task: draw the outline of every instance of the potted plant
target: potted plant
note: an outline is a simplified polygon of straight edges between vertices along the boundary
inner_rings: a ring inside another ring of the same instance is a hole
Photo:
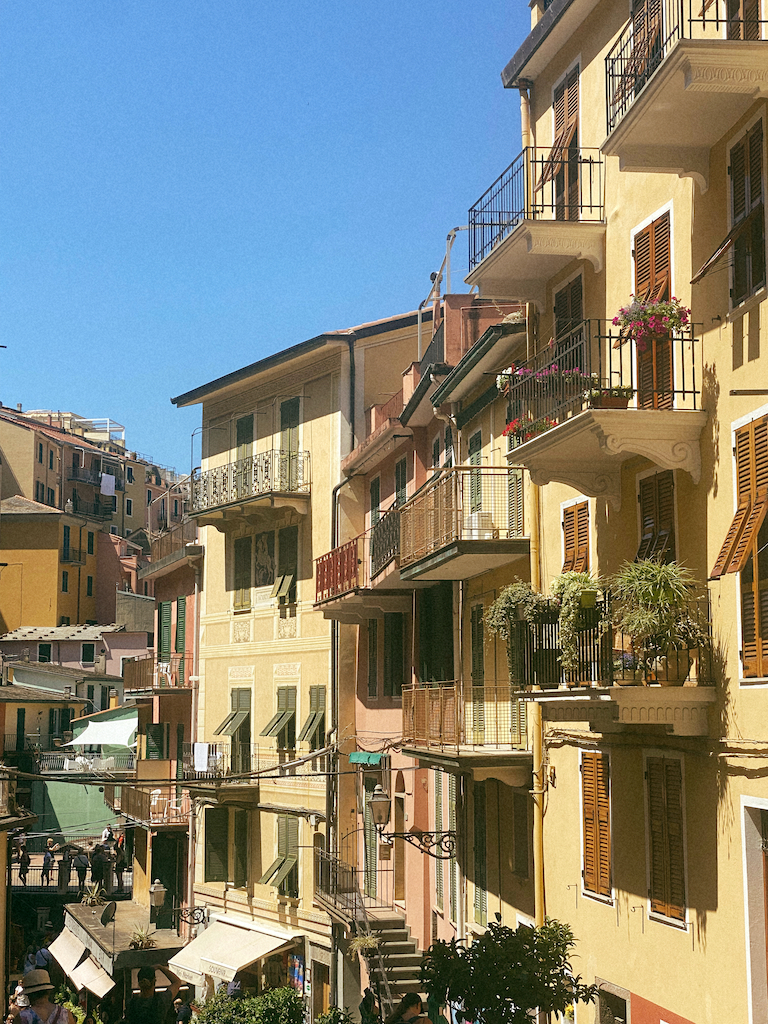
[[[707,630],[690,611],[696,579],[688,568],[676,562],[662,563],[651,558],[634,562],[626,562],[609,581],[613,598],[612,619],[614,627],[630,639],[631,649],[647,679],[663,681],[672,684],[682,682],[689,670],[692,650],[708,646],[709,638]],[[675,672],[669,669],[674,662]]]
[[[644,351],[653,337],[666,337],[673,331],[678,331],[689,324],[691,311],[675,297],[664,301],[653,301],[632,295],[630,305],[620,308],[619,312],[612,322],[621,328],[621,339],[633,338],[639,351]]]
[[[353,959],[362,957],[366,962],[375,955],[379,948],[380,941],[379,937],[371,933],[364,932],[360,932],[351,939],[348,945],[348,953]]]
[[[552,582],[552,593],[559,603],[559,631],[560,663],[564,673],[573,673],[579,668],[579,648],[578,635],[583,625],[582,609],[586,607],[594,607],[596,603],[598,583],[588,572],[566,571]]]
[[[521,632],[517,623],[540,624],[551,620],[556,613],[556,609],[551,600],[545,596],[533,590],[530,583],[518,579],[502,589],[495,601],[486,609],[484,620],[489,633],[499,636],[506,643],[510,683],[519,684],[523,683]]]
[[[588,392],[587,397],[592,408],[606,408],[627,409],[630,399],[635,395],[635,390],[630,386],[601,386],[598,378]]]

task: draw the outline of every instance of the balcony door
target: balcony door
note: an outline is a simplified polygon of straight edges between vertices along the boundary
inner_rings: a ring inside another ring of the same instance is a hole
[[[253,466],[252,457],[253,453],[254,423],[253,414],[239,418],[236,422],[236,443],[237,447],[236,478],[235,484],[236,488],[236,497],[240,498],[251,494],[253,489]]]
[[[555,132],[557,151],[553,153],[555,219],[560,220],[578,220],[579,216],[579,69],[577,65],[565,78],[555,90],[554,99],[554,110]]]
[[[727,38],[754,41],[761,39],[760,4],[759,0],[727,0]]]
[[[630,85],[637,96],[658,66],[663,56],[662,37],[662,0],[636,0],[632,7],[633,47],[625,72],[631,79]]]
[[[670,296],[670,219],[668,211],[636,235],[634,239],[635,296],[646,302],[667,301]],[[638,407],[645,409],[671,409],[673,405],[673,378],[672,345],[669,335],[657,335],[637,348],[637,379]]]
[[[292,492],[298,490],[299,476],[299,424],[300,402],[299,397],[295,397],[281,403],[280,483],[279,490]]]

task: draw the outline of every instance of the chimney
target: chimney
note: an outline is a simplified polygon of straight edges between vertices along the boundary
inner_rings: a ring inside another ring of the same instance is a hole
[[[22,403],[17,403],[16,407],[17,411],[21,413],[22,411]]]
[[[110,709],[118,708],[119,704],[119,697],[117,689],[112,688],[109,693],[109,705]]]

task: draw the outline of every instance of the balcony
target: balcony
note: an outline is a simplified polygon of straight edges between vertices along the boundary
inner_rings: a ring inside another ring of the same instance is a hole
[[[72,494],[72,510],[84,516],[97,520],[106,520],[111,519],[114,511],[111,498],[107,504],[98,500],[91,502],[82,499],[75,493]]]
[[[297,756],[295,749],[277,749],[251,743],[229,742],[210,743],[184,744],[183,753],[183,773],[186,784],[197,782],[205,783],[254,773],[251,778],[230,779],[230,785],[237,783],[254,787],[285,786],[292,788],[310,787],[324,789],[326,784],[324,773],[327,769],[325,754],[321,754],[316,758],[296,764],[292,763]],[[268,778],[261,778],[255,773],[263,773]]]
[[[394,508],[385,513],[372,529],[316,559],[316,607],[320,607],[325,617],[355,624],[371,617],[394,611],[408,612],[411,607],[411,592],[414,585],[403,583],[399,573],[400,531],[401,512]]]
[[[74,481],[87,484],[96,487],[100,487],[100,480],[101,476],[100,471],[84,467],[76,466],[71,466],[67,471],[67,480]]]
[[[75,754],[72,748],[68,748],[70,752],[57,751],[37,753],[35,757],[38,769],[42,773],[72,773],[85,774],[105,772],[133,772],[135,765],[135,757],[133,752],[120,753],[102,757],[88,754]]]
[[[310,456],[308,452],[287,452],[272,450],[257,454],[200,472],[196,471],[192,479],[191,514],[200,525],[222,526],[225,520],[239,517],[250,512],[266,511],[270,509],[287,507],[301,513],[307,513],[310,492]]]
[[[124,690],[129,691],[152,691],[173,688],[189,688],[192,669],[192,654],[173,654],[167,661],[159,661],[155,653],[124,661]]]
[[[149,783],[146,789],[141,789],[130,786],[122,786],[120,805],[122,814],[140,822],[155,825],[187,825],[189,820],[190,800],[188,792],[170,784],[164,784],[150,788]]]
[[[60,563],[67,564],[84,565],[86,561],[86,550],[67,546],[61,550]]]
[[[457,681],[409,685],[402,689],[402,732],[404,752],[426,763],[470,767],[478,771],[501,760],[520,776],[516,781],[507,780],[512,785],[526,785],[530,772],[530,755],[528,751],[525,701],[520,699],[509,681],[478,684]]]
[[[630,20],[606,58],[607,138],[601,150],[607,155],[619,156],[622,171],[662,172],[694,177],[703,192],[708,188],[710,150],[736,123],[764,91],[768,77],[768,45],[758,3],[750,15],[747,5],[728,2],[726,17],[720,0],[702,4],[700,0],[662,0],[647,22],[635,24]]]
[[[188,564],[203,555],[204,548],[198,544],[198,521],[190,520],[181,523],[154,540],[151,545],[151,563],[139,571],[139,579],[159,578]]]
[[[366,437],[342,461],[342,471],[347,474],[368,472],[385,453],[389,457],[397,447],[412,436],[412,429],[403,427],[399,418],[404,408],[403,393],[402,389],[386,402],[374,405],[366,410]]]
[[[400,512],[400,577],[407,581],[462,580],[529,556],[529,542],[523,533],[523,524],[516,505],[510,505],[510,470],[503,468],[465,466],[442,470],[403,506]]]
[[[595,731],[619,731],[629,728],[647,728],[676,735],[700,736],[708,734],[708,711],[716,699],[712,646],[661,650],[644,659],[634,649],[632,639],[609,625],[610,594],[606,594],[593,608],[582,608],[578,630],[578,664],[573,671],[562,670],[558,614],[556,610],[539,622],[516,621],[512,623],[512,665],[509,673],[513,689],[541,703],[546,721],[587,721]],[[708,595],[692,596],[685,611],[707,636],[713,636]]]
[[[540,485],[553,481],[569,484],[585,495],[605,497],[618,510],[621,502],[621,463],[639,454],[664,469],[685,469],[697,484],[701,473],[700,436],[708,416],[701,408],[701,394],[699,342],[689,331],[655,339],[644,353],[638,354],[633,345],[603,321],[585,321],[557,341],[554,351],[547,347],[529,361],[516,367],[508,383],[508,460],[529,469],[533,483]]]
[[[604,165],[598,149],[527,147],[469,210],[469,273],[466,283],[479,286],[480,294],[513,296],[520,301],[532,301],[544,308],[546,282],[574,259],[589,259],[597,273],[603,269],[605,242],[604,207]]]

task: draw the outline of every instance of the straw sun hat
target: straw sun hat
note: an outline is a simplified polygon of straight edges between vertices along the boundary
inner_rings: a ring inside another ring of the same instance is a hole
[[[41,969],[35,969],[28,972],[22,979],[22,985],[24,993],[28,996],[40,992],[48,990],[53,990],[54,986],[51,983],[48,971]]]

